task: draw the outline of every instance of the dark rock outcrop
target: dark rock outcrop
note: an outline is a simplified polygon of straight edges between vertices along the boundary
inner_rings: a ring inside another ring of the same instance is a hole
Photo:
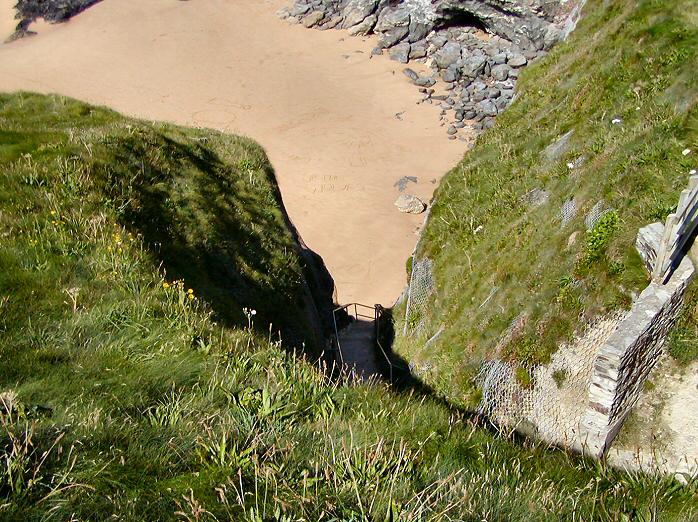
[[[441,101],[426,91],[423,101],[430,103],[439,102],[442,109],[442,121],[450,120],[449,133],[463,127],[466,119],[476,131],[492,127],[494,117],[513,101],[515,84],[520,69],[542,54],[559,39],[569,34],[569,21],[581,0],[564,1],[560,0],[295,0],[293,6],[280,12],[281,17],[302,21],[306,13],[324,12],[324,17],[314,16],[318,28],[323,29],[338,26],[349,30],[351,34],[375,34],[381,37],[373,54],[379,54],[386,48],[391,59],[404,63],[415,61],[427,64],[432,70],[432,76],[417,76],[411,69],[407,74],[412,82],[424,88],[435,84],[439,77],[444,83],[444,87],[450,94]]]
[[[33,20],[37,18],[43,18],[50,22],[59,22],[67,20],[83,10],[100,1],[101,0],[18,0],[16,6],[21,18],[25,20]]]

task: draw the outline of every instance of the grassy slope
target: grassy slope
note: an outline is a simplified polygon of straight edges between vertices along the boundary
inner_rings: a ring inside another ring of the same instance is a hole
[[[695,484],[684,488],[674,483],[602,469],[592,463],[524,442],[515,444],[472,425],[466,418],[430,398],[392,394],[384,385],[334,386],[311,366],[284,353],[279,343],[234,320],[247,299],[268,298],[269,288],[296,289],[300,270],[281,222],[267,163],[259,149],[248,141],[215,133],[141,123],[59,97],[0,95],[0,358],[0,518],[4,520],[170,520],[384,520],[389,510],[396,520],[555,520],[584,519],[618,520],[660,513],[668,520],[691,520],[697,513]],[[222,247],[222,234],[237,248],[226,251],[242,286],[197,273],[201,260],[193,253]],[[220,299],[216,284],[246,298],[226,313],[200,298]],[[183,285],[175,284],[157,268],[161,262],[189,273]],[[193,283],[194,298],[188,298],[188,284],[198,276],[206,293]],[[215,323],[211,315],[219,313],[231,319]]]
[[[422,337],[399,339],[395,351],[421,366],[429,363],[437,370],[425,378],[451,399],[466,404],[476,397],[470,379],[482,358],[494,356],[534,362],[546,361],[557,346],[594,318],[630,305],[633,293],[639,293],[649,280],[634,245],[638,228],[666,217],[687,184],[689,169],[698,167],[698,87],[694,80],[698,59],[698,4],[689,0],[668,1],[642,0],[637,2],[588,0],[583,17],[571,38],[524,72],[518,86],[518,100],[498,120],[496,127],[482,136],[474,149],[445,177],[438,190],[418,255],[435,259],[437,288]],[[612,210],[591,232],[586,232],[585,216],[599,200]],[[560,213],[563,203],[573,197],[580,211],[567,225],[561,225]],[[571,130],[570,142],[559,156],[550,158],[543,150]],[[684,328],[690,335],[673,351],[697,355],[695,329]],[[549,201],[538,207],[531,206],[526,195],[536,188],[550,192]],[[522,319],[510,343],[497,346],[501,336],[517,317]],[[446,331],[426,349],[423,341],[444,325]],[[694,149],[690,155],[681,155],[685,148]],[[395,317],[405,317],[403,305]]]

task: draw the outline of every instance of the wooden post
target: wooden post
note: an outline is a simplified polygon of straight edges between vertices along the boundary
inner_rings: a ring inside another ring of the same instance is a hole
[[[661,282],[666,271],[667,267],[667,262],[671,256],[670,247],[672,245],[674,237],[676,221],[676,214],[670,214],[667,218],[665,225],[664,233],[661,241],[652,275],[652,280],[655,282]]]

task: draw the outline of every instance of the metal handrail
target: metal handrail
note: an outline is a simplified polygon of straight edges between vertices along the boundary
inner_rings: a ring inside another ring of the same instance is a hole
[[[380,326],[380,319],[383,308],[382,305],[378,304],[371,306],[355,302],[351,302],[338,307],[333,310],[333,323],[336,343],[342,365],[344,365],[344,360],[339,339],[339,330],[337,326],[336,313],[340,311],[346,311],[351,316],[350,310],[352,306],[354,310],[353,318],[357,319],[360,317],[374,320],[374,337],[375,343],[378,347],[382,355],[388,364],[390,382],[393,382],[393,369],[398,367],[391,360],[379,340]],[[359,307],[363,309],[370,309],[374,312],[372,316],[367,315],[359,312]]]

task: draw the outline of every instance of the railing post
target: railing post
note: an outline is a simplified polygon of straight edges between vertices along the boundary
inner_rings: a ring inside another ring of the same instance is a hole
[[[663,238],[662,238],[656,259],[652,277],[655,282],[662,282],[665,273],[667,268],[667,261],[671,256],[670,248],[673,242],[673,238],[675,230],[676,220],[676,214],[670,214],[666,220]]]

